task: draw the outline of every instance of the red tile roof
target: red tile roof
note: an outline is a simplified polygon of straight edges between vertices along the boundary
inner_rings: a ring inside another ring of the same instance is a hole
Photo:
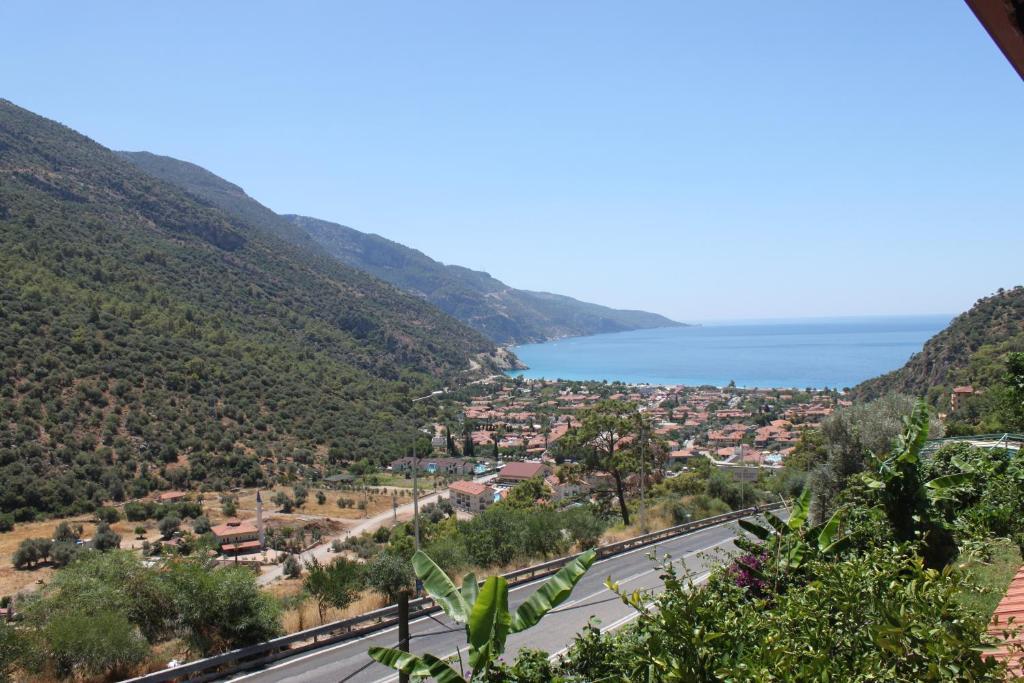
[[[500,472],[499,478],[513,478],[530,479],[541,475],[546,465],[538,462],[513,462],[506,465]]]
[[[223,524],[212,527],[211,530],[214,535],[219,537],[247,533],[258,533],[257,527],[253,524],[249,522],[243,522],[233,518],[228,520]]]
[[[1024,622],[1024,566],[1022,566],[1011,581],[1005,595],[996,608],[988,629],[989,633],[1000,639],[1004,637],[1004,631],[1019,629]],[[1011,676],[1024,676],[1024,663],[1021,648],[1024,643],[1024,632],[1019,632],[1009,642],[988,653],[998,660],[1007,662],[1008,672]]]
[[[468,495],[477,496],[482,495],[492,488],[480,482],[464,481],[454,481],[449,486],[449,490],[464,493]]]

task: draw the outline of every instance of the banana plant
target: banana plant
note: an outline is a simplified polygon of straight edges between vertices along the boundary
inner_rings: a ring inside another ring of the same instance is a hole
[[[471,673],[468,679],[442,659],[431,654],[415,655],[394,648],[374,647],[369,649],[370,658],[413,677],[431,677],[440,683],[465,683],[483,678],[503,652],[508,635],[525,630],[535,625],[549,612],[568,598],[575,586],[596,559],[596,551],[591,548],[565,565],[512,613],[508,605],[508,583],[502,576],[490,576],[480,586],[474,573],[466,574],[459,589],[430,557],[418,550],[412,559],[413,568],[428,593],[452,620],[465,625],[468,643]]]
[[[849,538],[836,538],[845,509],[839,508],[826,523],[806,529],[810,513],[811,491],[806,487],[795,502],[789,518],[785,521],[770,512],[764,512],[764,518],[769,526],[765,527],[746,519],[737,520],[740,527],[762,541],[764,545],[754,550],[766,553],[769,557],[777,559],[780,569],[798,569],[811,557],[817,554],[825,556],[833,555],[845,549],[849,543]],[[745,567],[756,574],[760,571],[753,567]]]
[[[976,475],[968,470],[942,476],[923,483],[923,471],[920,454],[928,438],[930,414],[927,404],[919,399],[910,417],[905,419],[905,428],[887,458],[875,458],[876,468],[862,475],[866,486],[877,493],[897,539],[902,542],[921,541],[924,558],[929,568],[941,568],[955,556],[956,548],[952,534],[942,520],[936,505],[938,501],[952,497],[956,490],[972,482]]]

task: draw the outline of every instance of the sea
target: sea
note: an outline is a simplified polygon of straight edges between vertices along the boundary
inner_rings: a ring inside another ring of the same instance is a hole
[[[660,328],[571,338],[518,346],[512,349],[529,368],[508,373],[531,378],[620,381],[631,384],[700,385],[726,386],[731,383],[744,388],[846,388],[902,366],[930,338],[949,324],[951,315],[856,317],[717,323],[696,326]]]

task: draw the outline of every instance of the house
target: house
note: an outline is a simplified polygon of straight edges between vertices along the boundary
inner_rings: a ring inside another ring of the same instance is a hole
[[[568,499],[574,499],[589,493],[591,488],[586,482],[579,480],[574,481],[562,480],[557,475],[550,475],[545,478],[545,483],[552,493],[552,498],[556,501],[562,501]]]
[[[156,501],[162,503],[175,503],[184,501],[187,496],[187,492],[177,491],[168,491],[157,494]]]
[[[952,390],[950,402],[951,402],[951,407],[954,412],[957,411],[962,401],[973,395],[975,391],[972,386],[969,385],[965,386],[957,386]]]
[[[541,462],[513,462],[505,465],[499,472],[497,482],[505,484],[513,484],[539,477],[543,478],[553,473],[550,466]]]
[[[457,509],[474,514],[479,513],[486,509],[495,500],[495,490],[490,486],[479,482],[467,481],[456,481],[449,485],[450,500],[453,506]]]
[[[222,552],[227,553],[254,552],[262,548],[259,538],[259,530],[257,526],[249,522],[244,522],[232,517],[223,524],[212,527],[211,531],[216,538]]]

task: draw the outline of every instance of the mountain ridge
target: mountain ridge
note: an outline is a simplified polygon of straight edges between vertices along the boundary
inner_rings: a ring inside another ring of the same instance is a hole
[[[637,310],[615,309],[553,293],[516,289],[484,272],[457,265],[441,263],[422,252],[374,233],[367,233],[334,222],[293,214],[276,214],[245,193],[241,187],[189,162],[147,152],[118,152],[145,172],[173,183],[228,212],[259,224],[296,243],[314,242],[327,254],[350,266],[362,270],[419,296],[503,346],[576,336],[659,327],[683,325],[664,316]]]
[[[954,318],[947,327],[925,342],[921,351],[913,355],[903,367],[859,384],[851,390],[851,395],[858,399],[869,400],[887,393],[897,392],[928,397],[932,404],[944,409],[949,408],[949,393],[955,385],[973,385],[981,390],[995,385],[1001,381],[1002,364],[999,360],[1011,351],[1024,351],[1024,285],[1002,290],[980,299],[967,311]]]

